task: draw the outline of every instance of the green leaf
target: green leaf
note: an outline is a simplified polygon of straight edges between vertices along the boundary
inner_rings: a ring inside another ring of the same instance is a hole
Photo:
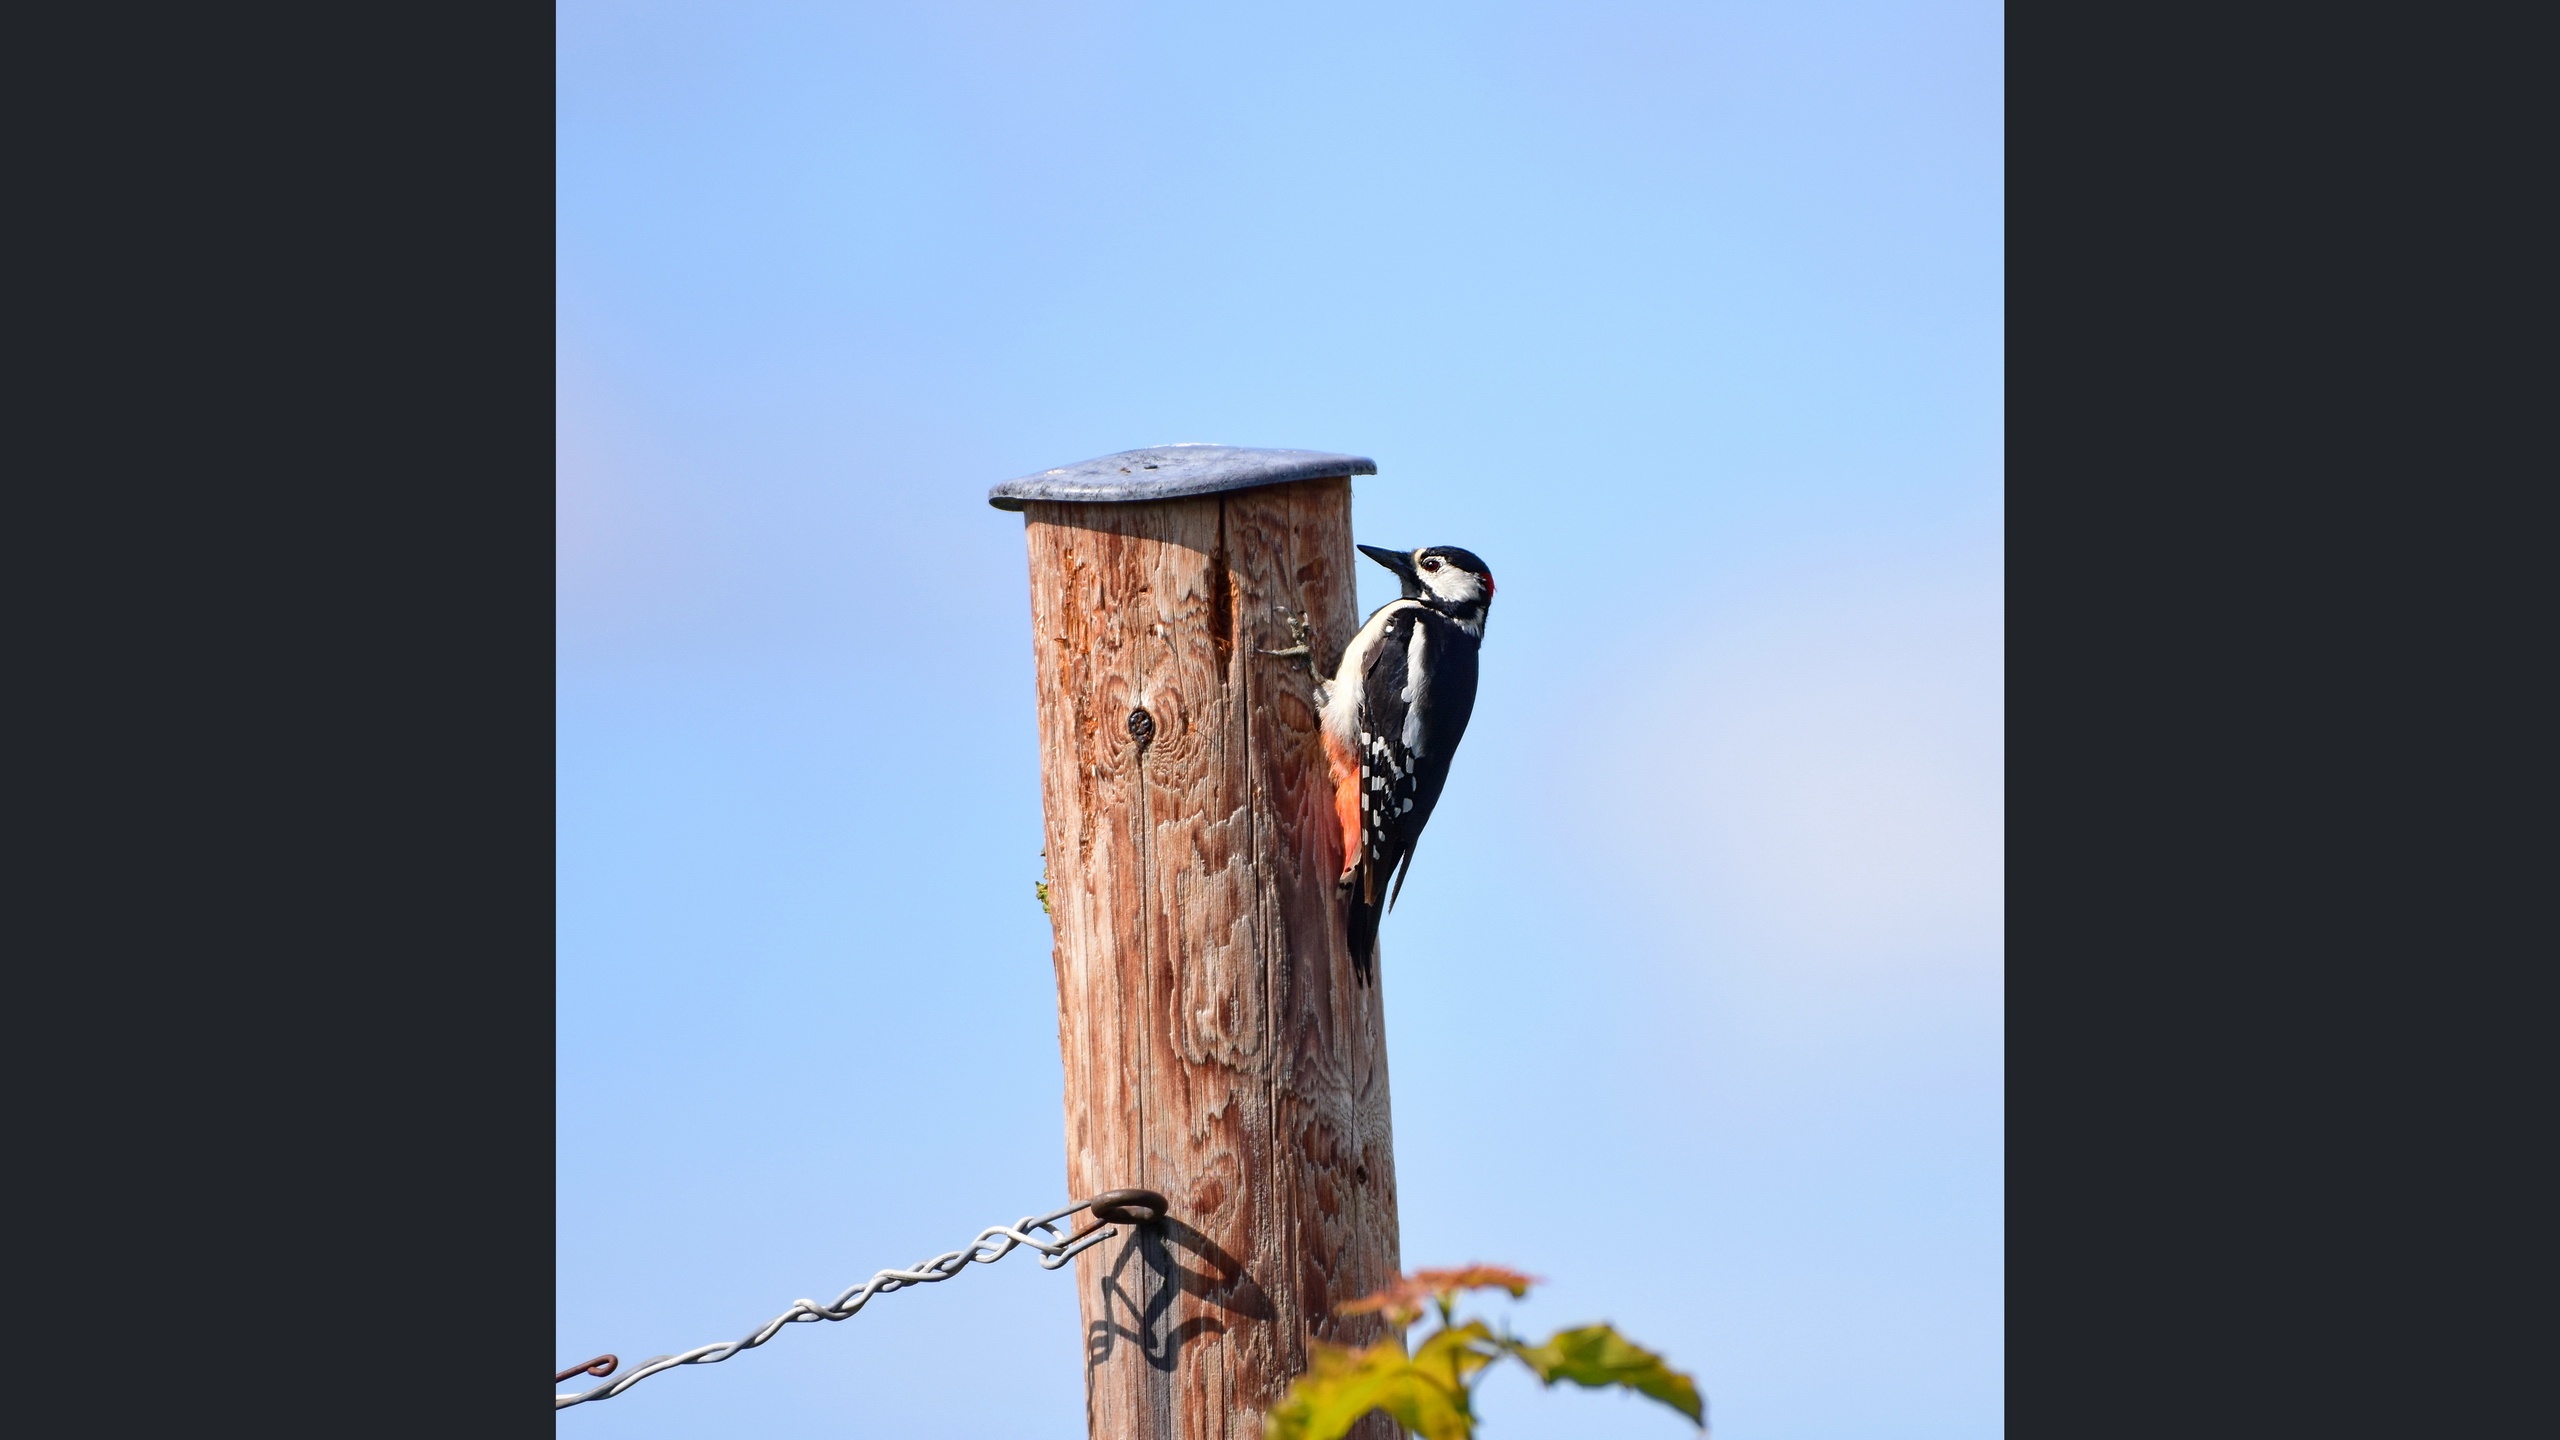
[[[1311,1368],[1271,1412],[1264,1440],[1339,1440],[1366,1414],[1379,1409],[1427,1440],[1472,1440],[1474,1419],[1462,1379],[1493,1358],[1465,1344],[1466,1335],[1441,1343],[1450,1332],[1436,1333],[1417,1356],[1408,1357],[1395,1337],[1357,1351],[1315,1342],[1311,1346]],[[1464,1328],[1481,1333],[1481,1325]]]
[[[1501,1352],[1492,1334],[1481,1320],[1434,1331],[1414,1353],[1411,1364],[1416,1368],[1463,1391],[1468,1378],[1499,1357]]]
[[[1606,1324],[1562,1330],[1536,1346],[1513,1344],[1507,1347],[1538,1374],[1549,1387],[1561,1379],[1587,1387],[1623,1386],[1676,1409],[1703,1429],[1704,1405],[1693,1378],[1670,1368],[1660,1356],[1631,1343]]]

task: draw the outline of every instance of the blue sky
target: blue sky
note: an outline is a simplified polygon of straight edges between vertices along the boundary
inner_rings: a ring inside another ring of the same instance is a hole
[[[983,504],[992,482],[1136,445],[1197,441],[1355,451],[1380,463],[1355,491],[1360,539],[1474,548],[1500,578],[1476,719],[1384,945],[1406,1262],[1508,1262],[1551,1280],[1517,1315],[1524,1329],[1608,1317],[1701,1377],[1721,1440],[1993,1436],[2000,1412],[2000,11],[1987,3],[1268,5],[630,3],[559,10],[559,1361],[691,1348],[1065,1198],[1049,930],[1031,894],[1041,837],[1021,521]],[[1020,1257],[559,1417],[591,1440],[769,1431],[913,1437],[1082,1434],[1072,1282]],[[1485,1403],[1494,1440],[1682,1434],[1658,1408],[1497,1380]]]

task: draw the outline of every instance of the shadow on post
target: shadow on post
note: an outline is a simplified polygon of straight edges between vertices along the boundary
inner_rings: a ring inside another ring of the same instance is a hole
[[[1097,1368],[1112,1359],[1121,1342],[1133,1344],[1151,1368],[1171,1372],[1184,1345],[1201,1337],[1223,1333],[1228,1327],[1214,1316],[1198,1316],[1171,1327],[1165,1323],[1177,1293],[1189,1294],[1239,1317],[1268,1321],[1276,1315],[1269,1297],[1235,1257],[1200,1232],[1178,1220],[1170,1219],[1139,1227],[1119,1249],[1101,1283],[1101,1318],[1090,1325],[1088,1336],[1089,1368]]]

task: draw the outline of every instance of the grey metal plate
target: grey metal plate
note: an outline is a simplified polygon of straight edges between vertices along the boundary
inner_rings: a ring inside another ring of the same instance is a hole
[[[1167,499],[1312,478],[1377,474],[1375,462],[1367,457],[1300,450],[1237,447],[1212,444],[1180,444],[1127,451],[1005,482],[991,488],[988,503],[1001,510],[1020,511],[1028,501],[1121,502]]]

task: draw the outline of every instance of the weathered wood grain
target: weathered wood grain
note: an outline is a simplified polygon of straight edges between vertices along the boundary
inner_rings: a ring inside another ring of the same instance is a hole
[[[1329,478],[1159,503],[1030,504],[1026,510],[1071,1192],[1143,1185],[1169,1197],[1171,1217],[1079,1259],[1092,1440],[1207,1440],[1260,1435],[1260,1414],[1305,1367],[1308,1337],[1362,1344],[1385,1333],[1375,1317],[1333,1320],[1330,1307],[1385,1283],[1399,1269],[1398,1228],[1380,989],[1354,985],[1333,889],[1341,862],[1307,671],[1254,652],[1292,644],[1278,606],[1310,619],[1320,666],[1330,666],[1356,627],[1349,480]],[[1133,738],[1129,714],[1143,707],[1154,724],[1148,744]],[[1356,1435],[1389,1440],[1394,1427],[1374,1415]]]

